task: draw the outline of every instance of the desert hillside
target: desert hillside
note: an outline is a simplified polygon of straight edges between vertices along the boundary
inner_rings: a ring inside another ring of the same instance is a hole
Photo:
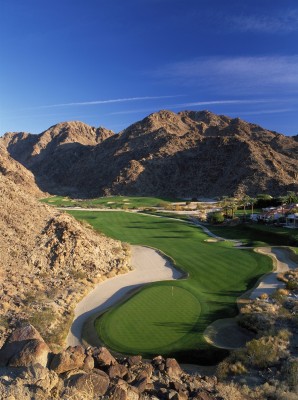
[[[96,129],[79,122],[72,122],[59,124],[38,135],[19,133],[7,133],[1,140],[12,156],[33,172],[40,188],[54,194],[74,195],[78,197],[92,197],[112,194],[169,196],[184,197],[233,195],[242,190],[251,195],[264,192],[280,194],[290,190],[297,190],[297,166],[298,146],[297,137],[288,137],[236,118],[234,119],[204,111],[198,112],[188,111],[176,113],[168,111],[159,111],[132,125],[117,135],[103,128]]]
[[[62,343],[69,323],[72,317],[72,311],[78,300],[86,294],[96,282],[127,270],[129,263],[129,251],[122,243],[98,234],[87,226],[83,225],[70,216],[56,211],[49,207],[38,202],[31,194],[27,193],[28,181],[31,182],[31,175],[28,171],[28,180],[23,180],[22,167],[18,168],[15,161],[9,166],[5,167],[5,171],[12,171],[5,175],[2,172],[7,160],[1,152],[0,157],[1,172],[0,179],[1,205],[0,210],[0,251],[1,301],[0,312],[1,324],[0,341],[6,334],[8,327],[20,319],[30,319],[41,329],[46,329],[46,335],[49,340],[55,338],[56,342]],[[37,193],[32,190],[33,186],[29,186],[30,192]]]
[[[18,162],[13,159],[9,154],[4,146],[0,142],[0,176],[6,176],[11,181],[16,184],[22,186],[20,187],[26,188],[26,192],[29,193],[35,197],[41,197],[46,195],[40,190],[36,184],[34,176],[30,171]]]

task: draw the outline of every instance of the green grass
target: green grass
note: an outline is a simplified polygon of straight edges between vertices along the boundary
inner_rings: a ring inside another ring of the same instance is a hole
[[[88,221],[93,227],[109,236],[134,244],[147,245],[159,249],[172,258],[178,267],[189,274],[188,279],[150,284],[123,304],[114,307],[98,320],[96,324],[100,337],[108,347],[116,351],[132,354],[140,353],[147,357],[159,353],[175,356],[181,361],[201,362],[205,356],[209,359],[211,347],[204,341],[203,334],[206,327],[216,319],[236,316],[237,312],[236,298],[251,287],[260,276],[272,269],[271,259],[249,250],[235,250],[230,242],[209,243],[204,241],[207,237],[200,228],[172,219],[119,212],[97,212],[70,211],[76,218]],[[137,341],[132,335],[136,328]],[[160,339],[161,346],[157,344],[159,335]],[[170,301],[173,308],[169,308]]]
[[[245,243],[254,246],[274,245],[277,246],[298,246],[298,229],[290,229],[282,227],[278,227],[270,225],[265,225],[253,223],[254,224],[243,224],[235,226],[208,226],[209,230],[219,236],[229,239],[239,239]]]
[[[126,197],[120,196],[108,197],[104,197],[93,199],[72,199],[67,197],[57,196],[46,198],[41,200],[42,202],[59,207],[71,207],[94,208],[101,208],[106,207],[114,209],[117,208],[125,208],[130,209],[144,207],[148,207],[165,206],[173,202],[180,201],[176,199],[163,198],[149,197]]]
[[[100,337],[113,343],[113,349],[123,352],[131,352],[132,347],[136,353],[147,353],[156,354],[167,351],[167,349],[172,350],[178,343],[178,349],[183,341],[190,335],[193,327],[196,323],[201,310],[200,304],[196,296],[192,295],[189,291],[178,286],[166,285],[154,285],[148,290],[142,290],[123,304],[113,309],[110,313],[106,313],[101,320],[97,320],[96,326]],[[146,329],[144,329],[143,316],[146,315]]]

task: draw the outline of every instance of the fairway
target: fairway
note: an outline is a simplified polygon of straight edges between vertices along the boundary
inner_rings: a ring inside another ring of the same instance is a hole
[[[152,197],[121,196],[101,197],[93,199],[72,199],[68,197],[58,196],[55,196],[41,199],[41,201],[54,206],[59,207],[70,207],[93,208],[108,208],[115,209],[119,208],[126,209],[133,209],[145,207],[163,207],[170,203],[180,201],[176,199]]]
[[[205,242],[208,236],[198,227],[168,218],[160,218],[132,213],[116,212],[97,212],[69,211],[78,219],[86,220],[96,229],[114,238],[134,244],[145,245],[159,249],[174,260],[177,267],[188,273],[188,278],[175,281],[161,282],[148,285],[124,303],[114,307],[97,320],[96,327],[100,338],[110,349],[129,354],[141,354],[149,356],[159,353],[176,356],[183,361],[185,353],[197,362],[205,351],[210,351],[211,346],[207,344],[203,336],[203,332],[209,324],[218,319],[232,317],[237,314],[236,299],[244,292],[253,286],[259,277],[272,269],[272,260],[250,250],[238,250],[233,248],[231,242]]]

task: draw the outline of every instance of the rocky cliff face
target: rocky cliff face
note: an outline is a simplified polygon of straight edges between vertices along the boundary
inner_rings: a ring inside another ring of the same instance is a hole
[[[109,131],[98,130],[79,123],[66,123],[68,131],[67,141],[64,137],[64,124],[59,124],[39,136],[20,134],[6,134],[2,140],[10,154],[33,172],[41,188],[52,193],[91,197],[110,194],[171,196],[182,197],[232,195],[243,189],[250,195],[263,192],[279,194],[289,190],[297,190],[297,168],[298,144],[296,139],[272,132],[241,120],[213,114],[207,111],[195,112],[187,111],[176,114],[169,111],[159,111],[132,125],[116,136]]]
[[[72,311],[76,304],[97,282],[129,269],[129,249],[120,242],[98,234],[88,226],[83,225],[70,216],[56,211],[52,208],[38,202],[34,197],[27,193],[28,186],[26,180],[32,181],[32,174],[23,175],[18,173],[25,167],[17,168],[15,160],[10,166],[5,167],[5,171],[14,171],[5,175],[0,171],[0,189],[1,197],[0,220],[0,342],[5,336],[8,327],[19,319],[28,319],[33,321],[37,326],[46,328],[49,339],[55,338],[56,342],[62,343],[69,324],[72,318]],[[7,160],[0,153],[0,166],[7,165]]]

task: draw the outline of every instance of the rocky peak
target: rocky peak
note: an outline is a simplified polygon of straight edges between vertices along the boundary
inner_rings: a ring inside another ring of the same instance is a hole
[[[97,144],[97,133],[95,128],[88,125],[84,123],[77,121],[72,121],[66,122],[59,123],[51,127],[47,130],[43,132],[39,135],[39,143],[45,145],[50,142],[54,140],[57,144],[72,143],[79,143],[85,145],[93,145]]]
[[[96,140],[98,144],[102,142],[110,137],[114,136],[116,134],[111,130],[109,130],[103,127],[100,127],[96,129]]]
[[[127,139],[158,131],[165,132],[169,135],[182,135],[189,131],[190,125],[182,120],[180,115],[168,110],[162,110],[152,114],[140,121],[130,126],[122,132]]]

